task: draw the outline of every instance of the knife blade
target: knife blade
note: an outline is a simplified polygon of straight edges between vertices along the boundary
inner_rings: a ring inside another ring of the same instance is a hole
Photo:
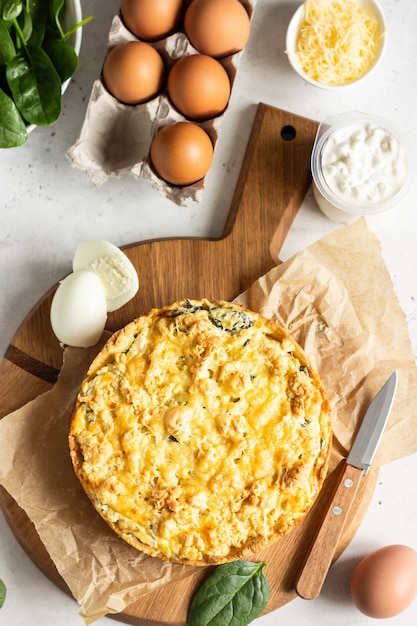
[[[323,520],[313,540],[295,585],[296,593],[304,599],[312,599],[318,597],[330,566],[348,515],[357,494],[362,478],[368,471],[374,457],[390,415],[396,392],[398,380],[398,375],[396,369],[371,402],[366,412],[348,457],[340,462],[338,478],[332,495],[323,513]]]

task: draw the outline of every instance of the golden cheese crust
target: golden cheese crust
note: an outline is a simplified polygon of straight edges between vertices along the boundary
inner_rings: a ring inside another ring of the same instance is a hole
[[[330,407],[319,379],[301,348],[281,326],[236,304],[203,300],[184,300],[140,317],[113,335],[91,365],[77,398],[69,436],[70,452],[76,475],[98,512],[117,534],[134,547],[150,555],[174,562],[196,565],[216,564],[244,557],[285,535],[303,518],[312,505],[324,481],[331,448]]]

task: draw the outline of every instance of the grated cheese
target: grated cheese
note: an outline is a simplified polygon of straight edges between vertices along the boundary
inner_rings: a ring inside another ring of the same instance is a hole
[[[304,5],[304,11],[300,25],[296,51],[296,57],[304,72],[311,78],[323,84],[334,85],[341,85],[358,79],[369,69],[374,60],[380,44],[380,36],[377,19],[364,10],[357,2],[350,0],[307,0]]]

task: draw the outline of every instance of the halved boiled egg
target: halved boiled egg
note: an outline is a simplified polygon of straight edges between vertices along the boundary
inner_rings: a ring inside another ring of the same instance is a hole
[[[109,242],[102,240],[89,240],[81,243],[76,250],[73,260],[73,272],[59,283],[51,304],[50,319],[53,331],[61,344],[76,347],[87,347],[95,345],[102,335],[107,319],[107,313],[122,307],[137,293],[139,286],[139,279],[133,264],[121,250]]]
[[[75,347],[87,347],[95,345],[102,335],[107,318],[107,305],[101,281],[92,271],[80,271],[70,274],[60,282],[54,295],[51,306],[50,313],[51,326],[60,343]]]
[[[76,250],[73,260],[73,271],[88,270],[97,275],[101,282],[103,287],[106,301],[107,311],[110,312],[118,309],[128,302],[137,293],[139,286],[139,281],[137,273],[134,266],[124,252],[110,242],[102,240],[88,240],[81,243]]]

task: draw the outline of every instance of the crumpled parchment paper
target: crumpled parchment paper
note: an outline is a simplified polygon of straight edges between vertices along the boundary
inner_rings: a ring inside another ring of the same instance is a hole
[[[333,409],[333,433],[345,452],[349,451],[361,421],[370,402],[394,370],[398,370],[399,380],[394,406],[383,438],[374,461],[379,466],[417,451],[417,371],[405,316],[400,306],[387,269],[383,261],[380,243],[366,226],[366,222],[363,218],[353,224],[324,237],[286,262],[274,268],[237,299],[242,304],[284,325],[305,350],[318,371]]]

